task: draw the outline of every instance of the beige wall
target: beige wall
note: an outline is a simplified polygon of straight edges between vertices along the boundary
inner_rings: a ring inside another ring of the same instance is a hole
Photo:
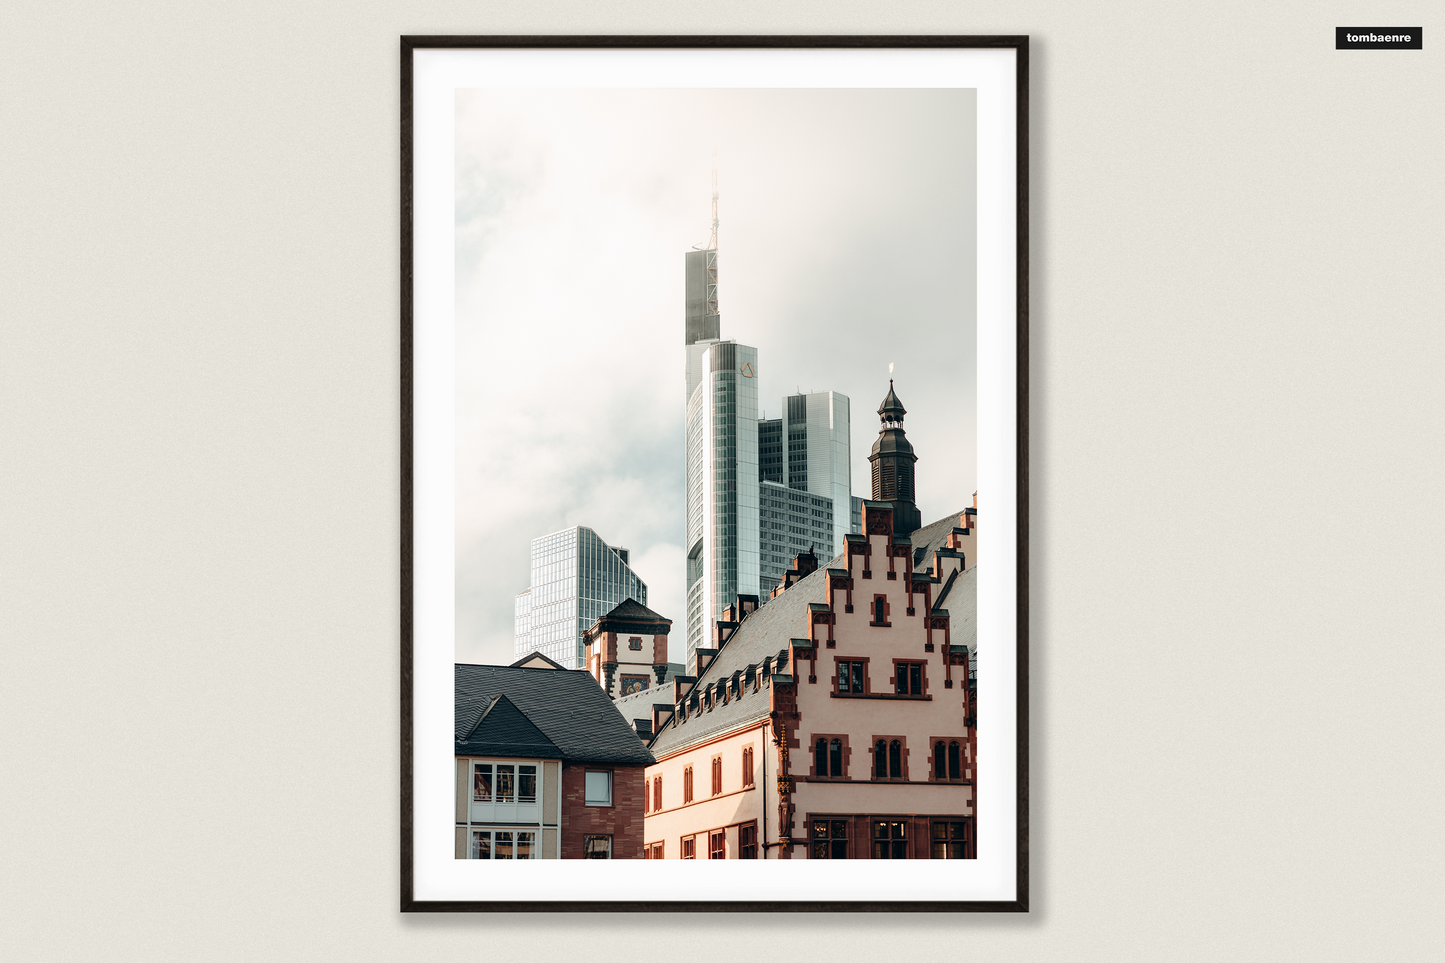
[[[654,659],[660,651],[665,665],[667,637],[647,634],[605,632],[587,647],[587,670],[606,689],[607,681],[604,666],[606,662],[615,661],[616,665],[609,694],[615,698],[621,696],[623,675],[640,676],[647,680],[647,689],[656,687],[656,677],[653,671]],[[634,638],[640,641],[641,648],[635,651],[629,646]]]
[[[764,801],[762,786],[763,753],[766,748],[765,730],[760,724],[669,757],[646,769],[650,791],[654,775],[663,777],[663,810],[647,815],[644,822],[645,842],[665,841],[664,858],[681,858],[679,838],[758,819],[761,833]],[[754,779],[751,788],[743,785],[742,755],[745,747],[753,747]],[[711,795],[711,767],[713,756],[722,756],[722,793],[716,796]],[[684,805],[684,769],[691,764],[694,772],[694,803]],[[698,858],[707,858],[706,844],[699,843]],[[736,856],[736,834],[734,830],[729,858]]]
[[[656,685],[656,678],[652,670],[654,646],[654,637],[650,634],[619,633],[617,637],[616,654],[618,665],[614,679],[613,696],[620,694],[623,675],[641,676],[646,680],[649,689]],[[630,641],[635,638],[640,642],[641,648],[634,652],[630,647]]]

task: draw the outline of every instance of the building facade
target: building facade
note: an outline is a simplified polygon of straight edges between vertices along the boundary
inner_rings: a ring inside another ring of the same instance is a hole
[[[642,858],[644,767],[654,760],[635,731],[588,674],[558,667],[536,653],[511,666],[455,665],[456,859]]]
[[[869,501],[864,509],[869,534],[850,537],[846,553],[792,585],[743,620],[718,649],[702,649],[698,677],[676,679],[654,716],[657,734],[649,745],[658,761],[646,770],[644,848],[647,858],[973,858],[976,853],[976,636],[976,567],[967,568],[964,553],[950,547],[966,513],[958,513],[905,537],[891,532],[892,505]]]
[[[582,669],[585,660],[583,638],[587,628],[598,618],[628,598],[647,605],[647,586],[628,565],[628,549],[608,545],[590,528],[579,526],[535,538],[531,544],[530,587],[514,597],[515,654],[520,657],[538,651],[569,669]]]

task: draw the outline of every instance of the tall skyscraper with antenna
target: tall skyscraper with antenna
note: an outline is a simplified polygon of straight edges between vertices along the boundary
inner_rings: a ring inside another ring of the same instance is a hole
[[[711,237],[706,245],[685,253],[686,447],[686,641],[688,670],[696,666],[696,650],[713,645],[715,624],[724,609],[744,596],[761,605],[795,556],[811,550],[825,560],[839,553],[850,523],[849,398],[837,392],[812,392],[787,398],[781,418],[759,421],[758,349],[722,338],[718,288],[718,171],[713,171]]]
[[[712,228],[708,245],[685,253],[686,441],[686,631],[688,667],[695,666],[695,650],[705,646],[719,612],[739,595],[758,596],[758,408],[756,348],[721,339],[718,287],[718,205],[717,172],[713,169]]]

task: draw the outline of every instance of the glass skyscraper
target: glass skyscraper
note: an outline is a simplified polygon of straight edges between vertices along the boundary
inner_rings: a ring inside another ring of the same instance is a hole
[[[538,537],[531,542],[530,588],[516,595],[514,614],[516,652],[519,657],[538,651],[569,669],[585,668],[583,634],[591,624],[629,597],[646,606],[648,586],[628,567],[628,549],[609,546],[592,529],[580,526]]]
[[[759,595],[759,524],[757,349],[732,342],[708,339],[687,345],[689,395],[686,424],[687,665],[692,668],[697,647],[705,647],[715,618],[738,595]]]

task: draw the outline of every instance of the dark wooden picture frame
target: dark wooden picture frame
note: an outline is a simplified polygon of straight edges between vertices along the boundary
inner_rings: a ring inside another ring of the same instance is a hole
[[[400,696],[401,700],[400,835],[400,907],[403,912],[860,912],[1027,912],[1029,908],[1029,687],[1028,654],[1029,605],[1028,338],[1029,281],[1028,154],[1029,46],[1024,36],[406,36],[401,38],[400,187],[400,462]],[[1015,51],[1016,113],[1016,302],[1016,552],[1016,896],[1010,901],[732,901],[728,900],[544,901],[419,900],[414,891],[414,614],[413,552],[414,512],[414,258],[413,53],[435,48],[572,48],[576,49],[685,48],[1006,48]]]

